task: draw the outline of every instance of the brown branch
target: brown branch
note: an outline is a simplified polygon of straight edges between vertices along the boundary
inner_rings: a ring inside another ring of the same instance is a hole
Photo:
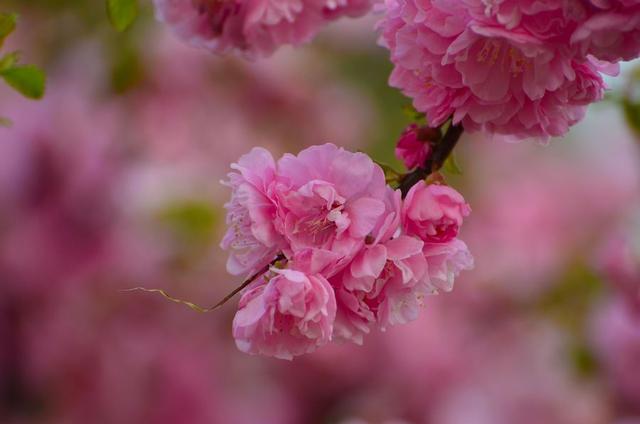
[[[163,290],[159,289],[153,289],[141,287],[137,287],[129,289],[121,290],[123,292],[127,292],[140,291],[150,293],[158,293],[168,300],[177,303],[185,305],[195,311],[203,313],[213,311],[224,305],[229,300],[253,282],[260,276],[267,272],[271,267],[279,261],[285,259],[284,254],[279,254],[275,259],[248,278],[238,287],[213,306],[205,308],[191,302],[173,297],[168,294]]]
[[[285,257],[283,254],[279,254],[275,259],[255,273],[246,280],[238,287],[231,292],[220,301],[216,304],[208,309],[212,311],[220,307],[254,281],[261,275],[265,273],[275,264],[279,261],[285,259]]]

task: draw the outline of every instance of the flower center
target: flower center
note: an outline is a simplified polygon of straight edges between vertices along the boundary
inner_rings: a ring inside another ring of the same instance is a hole
[[[486,40],[476,56],[477,62],[481,63],[488,62],[488,66],[493,66],[499,63],[500,69],[503,70],[507,70],[515,77],[531,67],[530,61],[517,49],[513,47],[507,46],[503,42],[496,40]]]

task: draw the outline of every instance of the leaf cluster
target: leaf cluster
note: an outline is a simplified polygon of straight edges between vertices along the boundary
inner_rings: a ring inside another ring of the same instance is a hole
[[[26,97],[32,99],[39,99],[43,97],[46,85],[46,77],[44,72],[36,66],[27,64],[20,64],[20,51],[14,51],[5,54],[0,57],[0,76],[7,84]],[[0,49],[4,44],[6,38],[14,32],[17,24],[18,16],[12,13],[0,13]]]

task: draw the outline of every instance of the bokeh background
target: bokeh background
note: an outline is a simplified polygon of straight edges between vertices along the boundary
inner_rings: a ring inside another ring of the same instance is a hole
[[[220,58],[182,45],[154,20],[151,5],[143,1],[143,13],[131,29],[121,35],[109,27],[102,0],[4,0],[1,8],[21,14],[18,30],[4,50],[21,49],[26,60],[45,68],[49,76],[47,95],[41,102],[26,100],[5,87],[0,87],[0,114],[13,120],[12,128],[0,128],[0,423],[91,423],[368,424],[433,423],[437,424],[640,423],[640,307],[634,304],[640,285],[640,261],[629,254],[629,246],[640,244],[640,145],[632,127],[635,121],[633,67],[615,82],[607,100],[591,108],[586,120],[565,138],[545,147],[528,141],[516,145],[466,134],[460,143],[457,160],[464,174],[448,176],[448,181],[465,194],[474,209],[462,232],[476,259],[476,270],[463,274],[452,293],[428,298],[419,321],[367,337],[364,346],[335,344],[290,362],[242,354],[236,350],[230,331],[236,301],[213,313],[199,314],[154,295],[119,291],[136,286],[159,288],[202,305],[212,304],[240,283],[225,272],[226,254],[217,246],[224,231],[224,204],[229,192],[219,184],[233,161],[254,146],[265,146],[277,155],[327,141],[369,153],[377,160],[398,165],[393,155],[394,142],[409,120],[403,109],[410,102],[385,84],[391,67],[384,50],[376,46],[375,16],[332,24],[313,44],[296,50],[283,48],[272,58],[251,63],[236,58]]]

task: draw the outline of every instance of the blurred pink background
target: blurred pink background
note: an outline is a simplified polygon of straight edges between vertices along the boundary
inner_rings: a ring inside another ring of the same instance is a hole
[[[0,114],[13,120],[12,128],[0,128],[0,423],[200,423],[277,424],[298,423],[385,424],[640,423],[640,148],[615,101],[606,101],[591,108],[588,118],[566,138],[542,147],[532,142],[512,144],[465,135],[457,156],[464,173],[449,179],[470,201],[473,211],[461,234],[475,256],[476,269],[462,275],[452,293],[428,298],[419,321],[366,337],[364,346],[332,345],[291,362],[244,355],[235,348],[230,329],[237,298],[215,313],[199,314],[151,294],[123,293],[121,289],[139,286],[165,289],[175,296],[208,306],[241,283],[225,272],[226,254],[217,246],[223,231],[227,190],[219,184],[232,161],[255,145],[279,154],[326,142],[368,152],[376,159],[397,164],[392,157],[395,139],[408,122],[401,109],[409,101],[385,85],[390,66],[375,40],[373,17],[331,25],[314,44],[297,50],[284,49],[270,59],[253,62],[215,57],[180,44],[152,19],[148,6],[132,30],[118,35],[107,25],[102,3],[64,0],[11,1],[5,7],[22,15],[18,30],[5,49],[21,49],[29,60],[46,68],[49,78],[46,99],[35,103],[0,87]]]

